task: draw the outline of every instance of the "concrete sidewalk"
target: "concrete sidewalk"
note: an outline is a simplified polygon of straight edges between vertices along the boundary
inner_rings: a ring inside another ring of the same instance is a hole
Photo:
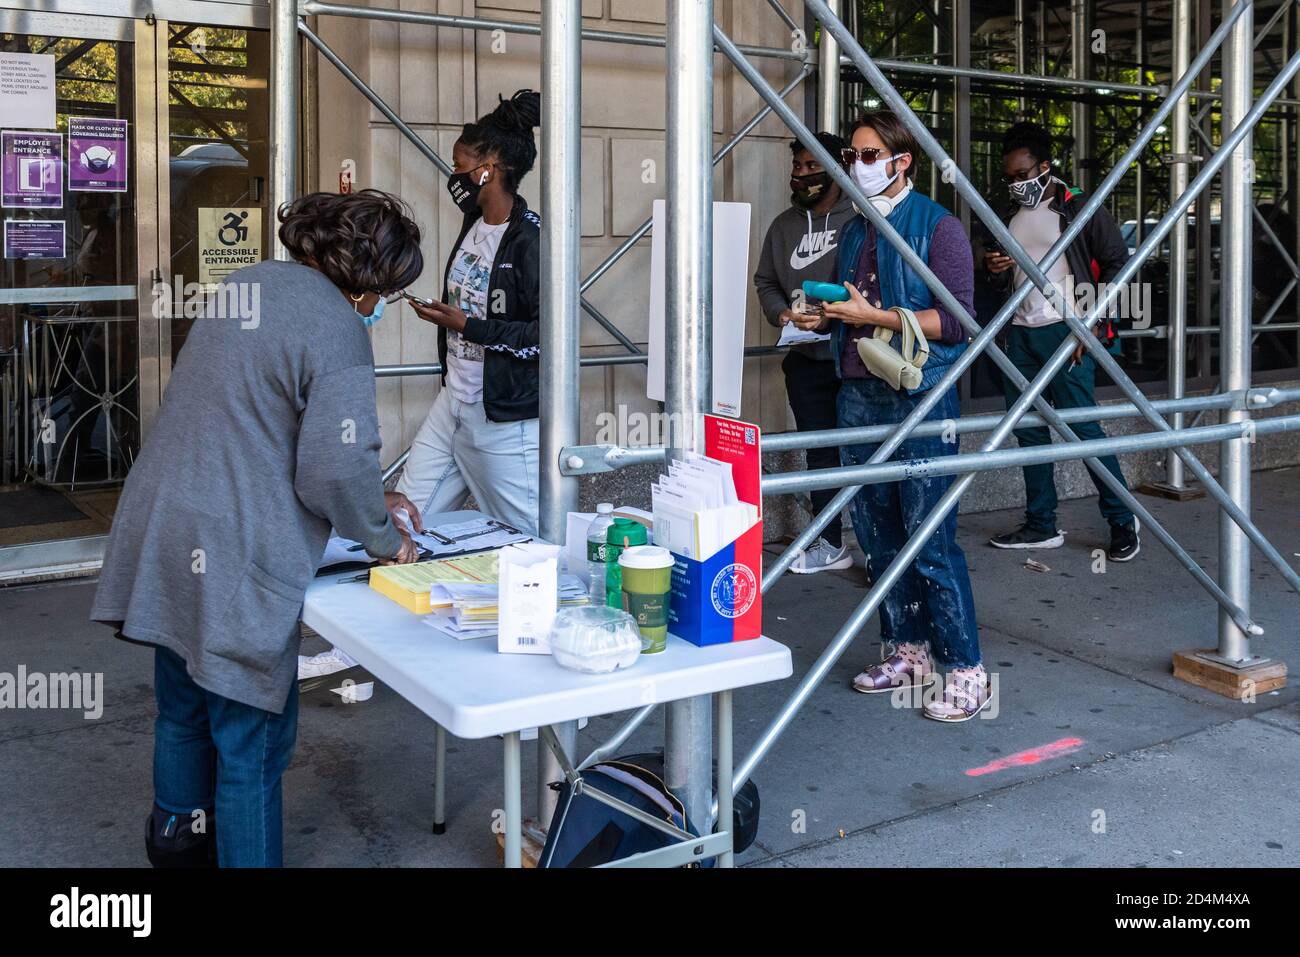
[[[756,866],[1048,865],[1185,866],[1296,865],[1300,860],[1300,705],[1294,685],[1250,704],[1236,703],[1174,680],[1169,670],[1173,651],[1216,644],[1216,605],[1149,535],[1137,560],[1094,575],[1092,550],[1106,546],[1107,532],[1091,498],[1062,505],[1066,547],[1032,554],[1051,568],[1046,574],[1023,568],[1027,553],[995,551],[984,544],[990,534],[1017,525],[1019,514],[1003,511],[961,517],[961,531],[974,579],[986,665],[999,676],[1000,710],[996,718],[947,727],[850,689],[851,677],[879,654],[877,624],[871,621],[755,774],[763,802],[759,839],[741,861]],[[81,582],[0,590],[0,672],[103,672],[106,703],[98,721],[67,711],[0,711],[0,766],[5,812],[0,818],[0,866],[144,866],[143,821],[151,802],[152,654],[86,621],[94,584]],[[500,749],[497,741],[450,741],[447,834],[431,836],[432,724],[388,688],[377,684],[372,700],[350,706],[324,688],[303,695],[297,752],[285,781],[285,859],[293,866],[485,866],[498,860],[491,824],[500,805]],[[766,597],[766,630],[793,649],[796,678],[736,695],[737,755],[744,754],[865,592],[863,572],[857,569],[814,576],[788,576]],[[1256,554],[1252,613],[1267,631],[1253,649],[1296,666],[1300,600]],[[1300,468],[1256,474],[1253,514],[1284,555],[1300,554]],[[1148,499],[1148,505],[1212,575],[1217,565],[1217,512],[1207,500],[1180,504]],[[619,715],[593,718],[579,746],[594,747],[619,725]],[[626,744],[629,753],[662,745],[661,714]],[[531,776],[537,749],[526,745],[525,776]]]

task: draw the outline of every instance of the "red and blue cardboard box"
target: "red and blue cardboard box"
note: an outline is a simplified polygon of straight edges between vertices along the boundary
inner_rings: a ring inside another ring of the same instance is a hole
[[[699,647],[756,638],[762,633],[762,521],[760,429],[755,425],[719,416],[705,415],[705,456],[731,464],[738,500],[755,505],[759,519],[738,538],[701,562],[674,554],[668,622],[668,632]]]

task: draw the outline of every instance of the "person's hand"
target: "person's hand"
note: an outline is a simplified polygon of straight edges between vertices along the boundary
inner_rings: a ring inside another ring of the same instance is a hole
[[[854,285],[847,282],[843,284],[849,292],[849,300],[842,302],[826,302],[823,308],[826,317],[838,319],[848,325],[857,327],[878,324],[881,318],[886,317],[887,311],[873,306]]]
[[[792,322],[797,323],[798,318],[798,314],[791,309],[786,309],[781,311],[778,317],[778,325],[782,327]]]
[[[1083,341],[1079,341],[1072,355],[1071,367],[1077,365],[1081,362],[1086,350],[1086,346]],[[1094,326],[1094,333],[1099,338],[1103,336],[1104,331],[1100,325]]]
[[[463,331],[467,323],[467,318],[464,312],[458,307],[435,301],[430,305],[426,306],[420,303],[411,302],[412,307],[418,317],[424,320],[459,333]]]
[[[407,534],[401,532],[399,527],[402,543],[398,553],[393,557],[379,560],[380,565],[408,564],[416,562],[419,558],[419,548]]]
[[[996,275],[1004,272],[1014,266],[1014,260],[1010,257],[1000,252],[986,252],[984,257],[985,267],[992,274]]]
[[[793,320],[794,324],[802,331],[823,332],[829,328],[829,320],[821,313],[808,312],[810,313],[796,313]]]
[[[398,513],[404,509],[411,525],[415,532],[422,533],[424,528],[419,511],[406,495],[396,491],[386,491],[384,495],[386,508],[399,531],[407,531]]]

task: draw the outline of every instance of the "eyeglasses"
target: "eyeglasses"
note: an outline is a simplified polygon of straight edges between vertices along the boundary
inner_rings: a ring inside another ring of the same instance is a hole
[[[1004,174],[1000,177],[1003,183],[1009,185],[1013,183],[1026,182],[1036,179],[1042,176],[1045,171],[1038,171],[1035,166],[1010,175]]]
[[[840,157],[843,165],[850,166],[859,159],[866,165],[873,165],[885,151],[883,148],[868,147],[859,150],[851,147],[845,147],[840,150]],[[898,158],[893,155],[882,157],[886,160]]]

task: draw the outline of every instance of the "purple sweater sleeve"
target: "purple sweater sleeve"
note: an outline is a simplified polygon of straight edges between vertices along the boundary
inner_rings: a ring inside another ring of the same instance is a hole
[[[975,318],[974,297],[974,265],[972,248],[959,219],[949,214],[937,223],[931,238],[928,265],[937,277],[966,310],[970,317]],[[937,301],[935,307],[939,314],[941,328],[940,341],[946,344],[955,344],[966,340],[968,336],[959,319]]]

